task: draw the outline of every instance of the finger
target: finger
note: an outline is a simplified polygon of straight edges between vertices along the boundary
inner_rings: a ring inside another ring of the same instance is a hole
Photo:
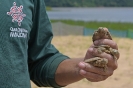
[[[113,40],[105,39],[100,39],[95,41],[94,40],[94,45],[98,46],[99,45],[108,45],[114,49],[117,49],[118,51],[118,46],[117,45]]]
[[[95,48],[93,46],[89,48],[86,53],[85,59],[91,58],[94,57],[96,50],[95,52],[93,48]]]
[[[104,76],[103,78],[99,79],[86,78],[87,80],[93,82],[97,82],[102,81],[108,78],[108,76]]]
[[[81,69],[87,72],[92,72],[92,73],[95,73],[100,75],[111,75],[105,72],[103,68],[94,67],[95,67],[88,63],[84,63],[83,61],[82,63],[79,64],[82,64],[82,67],[81,66],[79,66],[81,70]],[[84,66],[83,66],[84,65]]]
[[[86,55],[85,59],[92,58],[98,56],[100,56],[101,52],[100,54],[98,50],[97,49],[97,48],[94,47],[96,46],[91,46],[88,50],[86,54]]]
[[[120,53],[119,53],[117,44],[113,41],[112,40],[104,39],[100,39],[102,40],[97,40],[93,43],[98,46],[99,45],[108,45],[112,48],[117,50],[117,53],[114,55],[118,58],[117,59],[120,57]]]
[[[108,54],[104,56],[108,59],[108,63],[107,66],[113,68],[111,69],[116,70],[118,67],[117,60],[111,55]]]
[[[108,78],[106,78],[102,80],[94,79],[87,79],[88,81],[93,82],[97,82],[102,81],[106,79]]]
[[[92,47],[90,48],[89,48],[85,57],[85,59],[97,57],[105,58],[108,59],[108,64],[107,65],[113,69],[114,69],[114,70],[118,68],[117,60],[114,58],[114,56],[111,55],[104,52],[103,53],[99,53],[99,50],[98,52],[97,48]],[[116,56],[118,59],[119,57],[120,56]]]
[[[101,53],[106,53],[101,51],[101,52],[97,49],[99,48],[95,48],[95,46],[93,46],[89,48],[86,54],[86,55],[85,59],[96,57],[101,57],[105,58],[104,55],[105,54],[101,55],[103,54]],[[118,56],[117,57],[118,59]]]
[[[108,61],[107,66],[113,69],[114,70],[118,68],[117,60],[111,55],[106,53],[103,53],[99,55],[99,57],[108,59]]]
[[[91,72],[87,72],[84,70],[80,70],[80,73],[82,76],[90,81],[91,81],[95,82],[104,80],[110,76],[101,75]]]

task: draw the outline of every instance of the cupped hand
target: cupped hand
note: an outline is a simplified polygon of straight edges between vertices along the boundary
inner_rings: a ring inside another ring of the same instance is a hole
[[[99,56],[97,57],[99,57],[108,59],[107,70],[105,71],[103,71],[103,68],[95,67],[90,64],[84,62],[80,62],[78,65],[80,69],[79,72],[80,76],[81,74],[82,76],[90,81],[95,82],[102,81],[106,79],[113,74],[114,70],[116,70],[118,66],[117,61],[118,60],[115,60],[113,56],[109,54],[105,53],[101,53],[99,54],[97,50],[94,46],[95,45],[97,46],[100,45],[108,45],[114,49],[117,49],[118,51],[118,47],[117,45],[113,40],[105,39],[99,39],[101,40],[96,40],[94,43],[94,45],[92,44],[88,50],[87,51],[84,59],[88,59],[91,58]],[[116,55],[117,59],[118,59],[120,55],[119,53]]]

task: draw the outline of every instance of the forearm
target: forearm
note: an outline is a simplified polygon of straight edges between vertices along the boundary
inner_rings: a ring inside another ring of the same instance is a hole
[[[79,70],[78,63],[84,59],[68,59],[63,61],[62,61],[57,69],[55,76],[55,79],[58,85],[63,86],[65,86],[71,83],[81,80],[83,77],[79,74]]]

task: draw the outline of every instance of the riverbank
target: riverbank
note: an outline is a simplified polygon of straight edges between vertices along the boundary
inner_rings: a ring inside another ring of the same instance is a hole
[[[81,21],[67,20],[51,20],[52,23],[57,22],[61,22],[71,25],[75,25],[82,26],[86,28],[97,29],[99,27],[106,27],[110,29],[119,30],[126,30],[130,29],[133,30],[133,23],[123,22],[103,22],[91,21],[85,22],[87,21]]]

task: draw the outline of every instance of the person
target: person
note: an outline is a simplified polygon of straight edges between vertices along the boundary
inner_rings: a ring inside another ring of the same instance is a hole
[[[65,55],[64,55],[57,50],[51,43],[53,36],[51,24],[46,12],[45,8],[45,4],[44,0],[1,0],[0,4],[0,18],[1,22],[0,23],[0,71],[1,69],[0,76],[0,88],[29,88],[31,87],[30,82],[31,79],[36,85],[40,86],[49,87],[47,86],[59,87],[66,86],[71,83],[78,81],[84,78],[85,78],[89,81],[94,82],[102,81],[106,79],[112,75],[114,71],[117,67],[117,61],[112,59],[114,58],[110,55],[105,53],[99,54],[97,52],[94,48],[92,43],[92,46],[88,47],[85,57],[81,58],[73,59],[69,59],[71,58]],[[109,60],[108,64],[108,68],[106,72],[103,71],[103,69],[98,68],[84,62],[84,60],[88,58],[95,57],[95,56],[104,57],[108,59]],[[95,45],[104,44],[108,45],[115,49],[119,49],[117,45],[114,41],[106,39],[102,39],[94,42]]]

